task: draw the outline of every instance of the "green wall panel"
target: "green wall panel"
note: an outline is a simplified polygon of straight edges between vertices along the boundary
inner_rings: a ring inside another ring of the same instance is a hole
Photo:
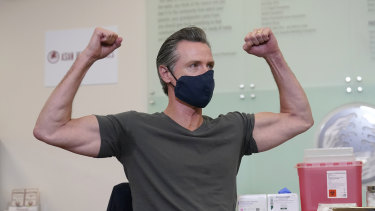
[[[266,26],[273,30],[288,63],[305,89],[312,108],[315,124],[311,129],[276,148],[269,151],[244,157],[238,175],[238,194],[263,193],[274,193],[285,186],[294,192],[299,192],[297,171],[295,165],[303,160],[304,149],[317,147],[317,138],[323,119],[334,110],[344,105],[355,103],[370,105],[375,105],[375,5],[373,0],[307,0],[303,1],[293,0],[189,0],[158,0],[156,1],[147,1],[148,59],[148,79],[149,101],[148,113],[163,111],[167,104],[167,97],[162,93],[155,66],[155,59],[159,48],[166,37],[179,28],[189,25],[196,25],[204,28],[210,41],[215,62],[215,77],[216,87],[212,101],[203,112],[212,117],[231,111],[241,111],[251,113],[266,111],[278,112],[279,108],[278,93],[271,74],[264,60],[245,53],[241,48],[244,36],[254,28]],[[363,92],[357,92],[357,87],[363,87]],[[347,87],[353,88],[351,93],[346,92]],[[352,77],[350,82],[345,81],[345,77]],[[356,76],[361,76],[363,80],[357,81]],[[256,88],[250,88],[249,84],[254,84]],[[246,97],[240,100],[241,94]],[[256,97],[250,98],[251,93]],[[240,84],[245,86],[242,90]]]

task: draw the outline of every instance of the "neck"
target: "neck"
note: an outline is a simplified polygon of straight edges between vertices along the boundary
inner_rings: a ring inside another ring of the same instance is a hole
[[[193,107],[183,102],[176,98],[174,93],[173,90],[169,90],[168,95],[169,101],[168,105],[164,111],[164,113],[177,123],[183,127],[191,131],[193,131],[200,127],[200,126],[203,122],[202,112],[202,108],[199,108]]]

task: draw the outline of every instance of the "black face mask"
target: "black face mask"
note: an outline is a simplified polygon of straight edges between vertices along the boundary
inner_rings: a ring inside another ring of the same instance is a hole
[[[212,97],[215,85],[214,78],[214,71],[209,69],[206,73],[196,76],[182,76],[177,80],[173,73],[168,69],[176,80],[176,85],[174,90],[175,92],[175,96],[182,101],[188,104],[196,107],[203,108],[207,106],[210,101]]]

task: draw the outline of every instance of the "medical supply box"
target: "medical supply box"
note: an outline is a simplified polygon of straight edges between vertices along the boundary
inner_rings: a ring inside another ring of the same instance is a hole
[[[358,207],[362,206],[362,195],[361,186],[362,162],[360,161],[355,161],[352,155],[345,156],[349,149],[331,149],[330,153],[327,149],[322,150],[322,156],[319,156],[319,150],[305,150],[305,158],[303,163],[298,163],[296,167],[298,172],[299,180],[301,207],[302,211],[316,211],[319,204],[342,204],[355,203]],[[335,159],[334,154],[338,154]],[[323,160],[329,161],[324,163]]]

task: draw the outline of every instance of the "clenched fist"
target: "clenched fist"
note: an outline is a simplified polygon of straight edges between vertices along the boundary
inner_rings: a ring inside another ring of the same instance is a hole
[[[116,49],[121,46],[121,43],[123,39],[120,37],[114,32],[101,28],[100,29],[99,27],[95,29],[93,34],[88,45],[84,51],[81,53],[83,53],[91,59],[95,61],[96,60],[101,59],[107,56]]]
[[[254,31],[248,33],[244,39],[245,43],[243,46],[243,48],[247,53],[255,55],[259,57],[266,57],[274,53],[276,53],[280,51],[277,41],[275,37],[270,28],[259,28],[259,29],[252,30]]]

